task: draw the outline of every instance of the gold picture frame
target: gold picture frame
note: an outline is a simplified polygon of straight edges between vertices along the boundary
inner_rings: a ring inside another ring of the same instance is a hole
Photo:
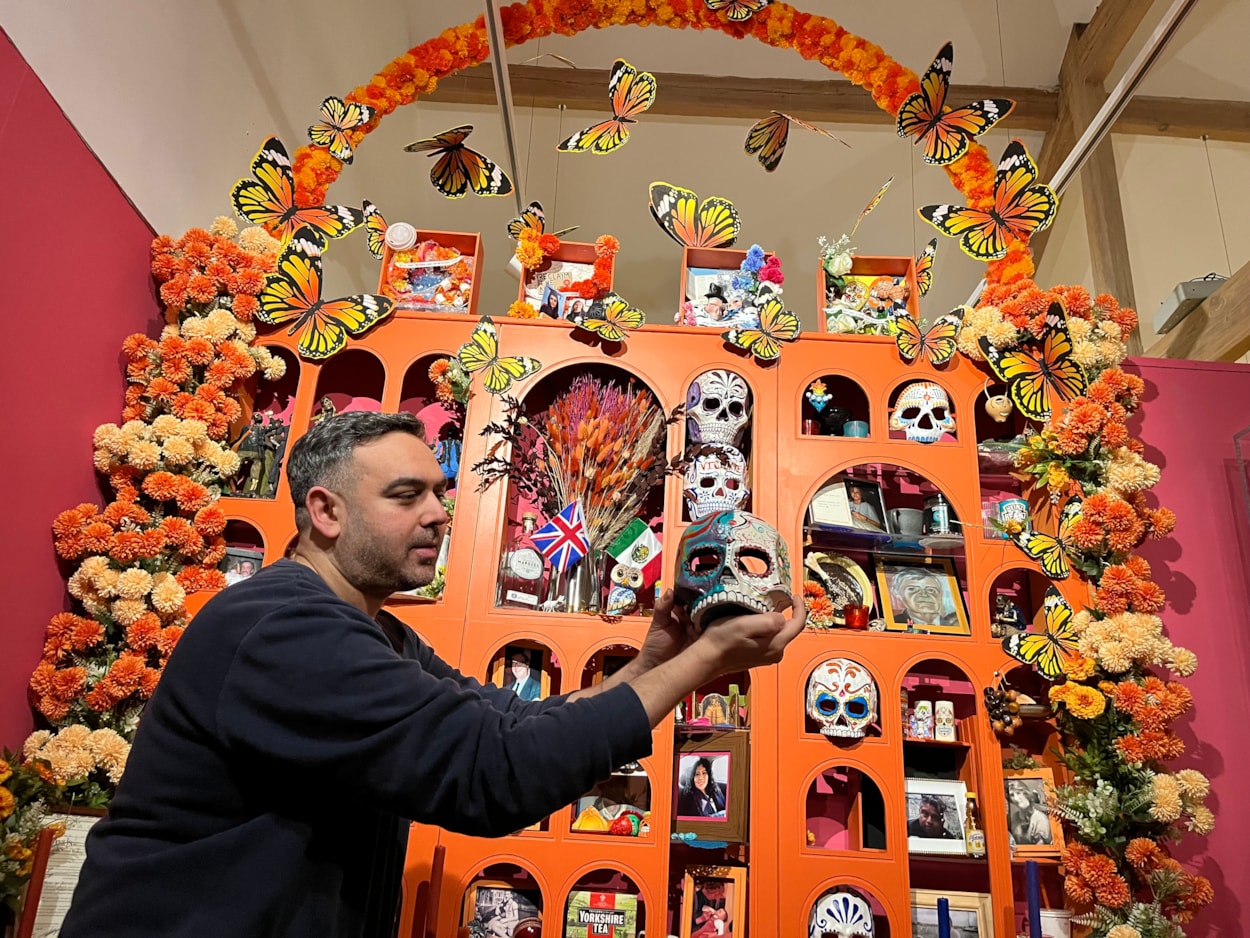
[[[911,889],[911,935],[915,938],[938,938],[937,904],[939,897],[948,899],[952,929],[957,928],[965,938],[992,938],[994,932],[992,899],[989,894],[941,890]]]
[[[833,621],[835,625],[845,626],[844,607],[847,602],[855,602],[873,609],[876,605],[872,582],[861,566],[851,558],[840,553],[813,551],[804,556],[804,566],[810,575],[826,592],[834,606]]]
[[[727,938],[747,938],[746,908],[747,872],[746,867],[716,866],[686,867],[683,878],[680,938],[701,938],[712,933]],[[720,931],[711,930],[715,920],[721,922]]]
[[[515,655],[523,655],[528,659],[530,671],[527,680],[534,681],[532,685],[525,683],[522,688],[533,688],[518,695],[527,700],[539,700],[547,698],[551,693],[551,682],[550,667],[551,653],[550,649],[533,642],[515,642],[506,646],[496,654],[491,663],[491,682],[502,688],[511,687],[516,682],[515,675],[510,673],[508,665],[511,658]],[[536,691],[538,696],[531,696]]]
[[[532,889],[520,889],[513,883],[504,880],[482,879],[471,883],[466,890],[462,907],[461,925],[467,927],[476,919],[483,922],[491,921],[491,912],[509,917],[506,930],[509,935],[520,923],[536,918],[540,923],[542,918],[541,891],[536,887]],[[513,893],[512,905],[506,905],[502,897],[504,893]]]
[[[1009,837],[1013,854],[1025,857],[1056,857],[1062,854],[1065,844],[1062,825],[1051,809],[1055,801],[1055,782],[1053,769],[1046,767],[1030,769],[1004,770],[1004,791],[1006,796]]]
[[[876,554],[874,562],[881,611],[888,631],[914,631],[932,634],[968,636],[971,632],[965,601],[953,559],[945,556],[925,555]],[[923,603],[909,603],[905,587],[921,578],[925,579],[936,594],[936,607],[933,600]],[[924,614],[925,606],[935,609],[927,617],[938,620],[933,622],[918,621],[916,617]]]

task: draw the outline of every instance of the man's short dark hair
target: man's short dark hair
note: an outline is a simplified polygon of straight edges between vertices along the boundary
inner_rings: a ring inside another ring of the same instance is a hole
[[[343,473],[356,447],[393,432],[407,433],[425,441],[424,425],[415,415],[406,412],[388,414],[366,411],[353,411],[328,417],[315,424],[293,445],[287,465],[287,478],[295,510],[297,529],[302,533],[308,530],[311,520],[305,507],[306,497],[313,486],[321,486],[332,489],[344,483]]]
[[[939,817],[945,819],[947,807],[945,803],[939,797],[934,795],[925,794],[921,796],[921,806],[927,805],[935,809],[939,812]]]

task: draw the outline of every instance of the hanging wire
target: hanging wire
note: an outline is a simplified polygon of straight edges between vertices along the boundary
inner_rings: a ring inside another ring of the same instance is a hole
[[[1005,62],[1001,17],[1001,12],[999,6],[999,0],[995,0],[995,8],[998,38],[998,44],[1000,55],[1000,84],[1006,87],[1005,66]]]
[[[531,107],[529,131],[527,138],[527,148],[525,168],[525,182],[528,189],[528,181],[530,177],[530,165],[532,154],[532,142],[534,129],[536,106],[537,90],[531,94]],[[537,51],[541,57],[541,38],[537,40]]]
[[[552,217],[552,230],[556,230],[555,220],[559,217],[558,213],[559,201],[559,170],[562,153],[558,149],[555,164],[555,170]],[[559,118],[557,139],[563,140],[563,122],[566,109],[566,105],[562,103],[558,105]]]
[[[1201,136],[1204,148],[1215,205],[1221,236],[1226,257],[1226,263],[1229,275],[1233,272],[1222,215],[1218,193],[1209,150],[1209,137],[1206,133]]]

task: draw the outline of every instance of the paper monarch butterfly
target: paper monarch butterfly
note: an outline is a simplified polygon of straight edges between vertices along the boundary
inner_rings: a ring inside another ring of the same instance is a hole
[[[766,171],[771,172],[777,168],[783,156],[788,139],[789,124],[794,123],[806,129],[838,141],[849,147],[847,143],[837,136],[806,121],[778,111],[772,111],[770,117],[763,118],[750,128],[744,146],[745,152],[750,155],[758,154],[758,160]]]
[[[705,0],[707,8],[715,12],[725,11],[728,19],[732,22],[740,22],[749,18],[770,4],[773,0]]]
[[[906,98],[898,112],[897,131],[900,137],[916,136],[916,143],[924,142],[923,160],[929,164],[946,165],[959,159],[966,151],[972,138],[984,133],[1013,111],[1016,102],[1009,99],[986,99],[948,110],[945,104],[953,62],[953,43],[947,42],[940,50],[921,80],[920,90]]]
[[[487,316],[482,318],[472,332],[469,342],[461,346],[457,354],[460,364],[471,374],[482,370],[483,384],[486,391],[497,395],[506,392],[514,383],[538,372],[542,366],[539,360],[524,356],[501,358],[498,354],[498,332],[491,318]]]
[[[700,202],[698,196],[691,190],[664,182],[653,182],[649,187],[651,215],[663,230],[679,244],[689,247],[731,247],[740,232],[741,222],[733,203],[726,199],[714,196]]]
[[[637,122],[637,116],[651,107],[656,97],[657,82],[650,72],[640,72],[623,59],[616,59],[611,69],[608,88],[614,116],[575,133],[557,145],[557,150],[565,152],[589,152],[600,155],[608,154],[620,148],[628,141],[630,133],[628,125]]]
[[[927,357],[930,363],[936,366],[944,364],[951,359],[957,349],[956,341],[962,325],[963,309],[957,308],[938,318],[928,330],[922,332],[920,325],[910,313],[903,313],[895,317],[892,322],[897,346],[902,357],[910,363]]]
[[[340,98],[331,96],[324,100],[320,109],[320,120],[308,128],[309,139],[315,144],[326,147],[335,158],[350,164],[353,160],[353,151],[347,136],[348,132],[366,124],[371,120],[375,112],[372,107],[354,102],[345,102]]]
[[[864,207],[859,216],[848,237],[853,237],[860,224],[881,202],[892,184],[894,177],[890,176],[886,181],[879,189]]]
[[[239,180],[232,189],[232,203],[237,213],[257,225],[265,227],[285,245],[300,228],[309,227],[319,241],[342,237],[364,222],[361,210],[338,205],[299,207],[294,202],[295,185],[289,155],[278,138],[270,137],[263,143],[250,166],[256,178]]]
[[[1040,340],[1040,348],[1022,346],[1007,350],[999,350],[983,335],[978,342],[983,355],[998,378],[1008,384],[1011,399],[1026,417],[1039,422],[1047,420],[1056,404],[1073,399],[1085,393],[1088,381],[1082,368],[1071,356],[1072,342],[1066,330],[1062,305],[1053,302],[1045,319],[1045,330]]]
[[[733,328],[721,334],[729,344],[745,350],[762,360],[776,360],[780,354],[780,341],[792,342],[797,340],[800,330],[800,322],[797,316],[784,308],[780,300],[770,295],[759,309],[760,323],[759,327]]]
[[[1052,681],[1058,680],[1078,658],[1077,648],[1078,636],[1072,625],[1073,610],[1055,587],[1049,586],[1044,601],[1045,631],[1018,633],[1009,636],[1002,641],[1003,650],[1017,660],[1035,667],[1043,676]]]
[[[576,327],[592,332],[607,342],[619,343],[625,339],[631,331],[645,324],[645,314],[640,310],[631,306],[616,293],[609,293],[601,300],[596,300],[586,313],[576,315],[572,320]]]
[[[1013,140],[1007,147],[997,168],[994,192],[994,206],[986,210],[948,204],[928,205],[917,209],[920,215],[945,235],[961,238],[961,248],[972,257],[984,261],[1002,258],[1007,252],[1008,241],[1013,239],[1024,240],[1050,226],[1057,212],[1058,200],[1054,191],[1044,184],[1036,184],[1037,168],[1021,141]]]
[[[1065,504],[1061,511],[1056,535],[1052,535],[1030,530],[1022,531],[1014,540],[1030,558],[1039,562],[1046,575],[1053,580],[1064,580],[1070,575],[1071,568],[1067,553],[1072,547],[1071,532],[1074,525],[1083,517],[1083,500],[1078,496],[1072,496]]]
[[[500,167],[480,153],[465,146],[464,142],[473,129],[473,125],[460,125],[429,138],[421,139],[405,146],[405,152],[423,152],[438,157],[430,173],[431,183],[447,198],[462,198],[470,188],[478,196],[502,196],[513,192],[513,183]]]
[[[310,228],[296,232],[279,256],[276,272],[267,277],[266,284],[258,298],[260,306],[255,318],[268,325],[291,325],[288,334],[299,332],[298,345],[301,354],[310,359],[319,360],[333,356],[345,346],[347,333],[360,334],[391,312],[395,303],[390,298],[371,294],[361,294],[330,301],[322,300],[322,244]]]
[[[534,230],[540,235],[545,232],[545,214],[541,204],[537,201],[533,201],[522,211],[519,216],[509,221],[507,228],[509,237],[517,241],[524,230]],[[560,230],[554,234],[558,237],[577,229],[578,225]]]
[[[375,258],[381,259],[384,253],[385,243],[385,235],[388,225],[385,219],[375,205],[367,200],[363,200],[362,204],[365,228],[366,228],[368,249]]]
[[[929,241],[922,253],[916,259],[915,264],[916,278],[920,297],[925,296],[931,287],[933,275],[932,269],[937,247],[938,239],[935,237]]]

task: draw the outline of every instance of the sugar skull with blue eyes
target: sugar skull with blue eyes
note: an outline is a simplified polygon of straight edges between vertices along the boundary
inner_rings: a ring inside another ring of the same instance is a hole
[[[792,605],[790,566],[785,542],[775,528],[756,516],[742,511],[721,511],[689,526],[679,543],[675,587],[676,599],[687,607],[695,627],[703,628],[718,619],[740,614],[783,611]]]
[[[843,658],[834,658],[821,663],[809,677],[807,688],[807,712],[812,719],[821,725],[821,733],[827,736],[849,738],[862,738],[870,724],[878,717],[878,692],[875,682],[867,668],[858,662]]]

